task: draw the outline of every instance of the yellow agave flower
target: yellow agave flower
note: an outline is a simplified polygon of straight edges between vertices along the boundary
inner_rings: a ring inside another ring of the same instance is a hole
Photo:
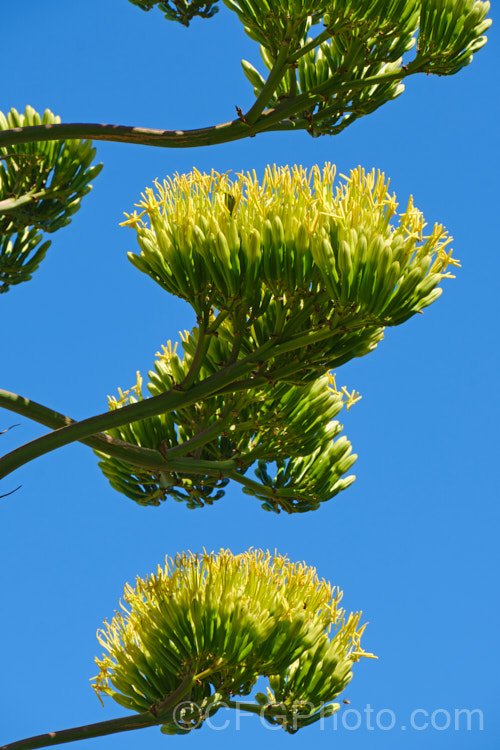
[[[245,310],[248,321],[266,298],[266,307],[271,299],[298,312],[314,294],[317,317],[327,321],[355,314],[365,326],[397,325],[436,299],[440,293],[438,286],[450,261],[444,250],[452,240],[439,223],[426,235],[424,217],[410,199],[405,211],[397,216],[398,204],[383,173],[358,168],[336,186],[334,166],[327,163],[322,170],[317,166],[307,171],[303,166],[267,167],[261,182],[254,172],[238,174],[233,181],[227,174],[194,172],[155,182],[155,189],[147,189],[134,212],[122,223],[136,228],[141,255],[128,254],[133,263],[172,293],[189,301],[200,315],[208,309],[223,311]]]
[[[209,397],[170,412],[134,422],[108,431],[111,436],[142,447],[161,450],[165,458],[165,470],[161,472],[138,468],[114,457],[99,453],[100,467],[112,486],[141,505],[157,505],[168,496],[193,508],[209,505],[223,496],[228,477],[243,484],[243,491],[260,499],[265,510],[301,512],[315,509],[352,483],[354,476],[345,476],[356,460],[349,441],[341,434],[342,426],[334,419],[345,404],[348,410],[360,397],[344,388],[338,390],[333,376],[329,374],[303,386],[278,383],[272,388],[251,388]],[[170,342],[159,352],[147,388],[152,397],[173,389],[174,382],[180,382],[190,369],[196,352],[196,335],[183,334],[184,359]],[[220,350],[224,340],[220,335],[213,343],[200,368],[199,377],[205,379],[218,369],[216,363],[228,357]],[[142,378],[138,372],[136,386],[109,399],[110,408],[114,410],[143,399]],[[258,461],[257,476],[260,482],[247,478],[244,474]],[[280,466],[275,480],[266,471],[267,464],[275,462]],[[191,456],[185,464],[175,464],[175,458]]]
[[[227,549],[217,553],[181,553],[143,580],[138,577],[135,587],[125,586],[123,609],[97,635],[107,653],[97,660],[100,670],[93,686],[99,695],[109,695],[122,705],[139,712],[149,711],[165,723],[165,732],[190,729],[189,720],[175,724],[175,702],[192,702],[202,712],[213,713],[220,705],[231,706],[233,696],[249,694],[259,676],[268,677],[272,686],[261,714],[291,732],[321,716],[321,711],[335,699],[352,678],[352,665],[363,656],[372,658],[359,644],[365,626],[360,624],[361,612],[347,615],[340,605],[342,593],[317,576],[315,569],[300,563],[292,563],[284,556],[254,549],[236,556]]]

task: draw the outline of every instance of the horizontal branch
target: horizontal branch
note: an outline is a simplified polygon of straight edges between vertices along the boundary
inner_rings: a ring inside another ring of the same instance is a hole
[[[99,433],[142,419],[173,411],[201,401],[220,391],[239,390],[237,381],[251,374],[262,362],[327,339],[332,335],[332,330],[328,327],[319,330],[299,333],[282,342],[271,339],[245,358],[225,367],[221,370],[184,391],[175,387],[165,393],[76,422],[54,411],[9,392],[0,390],[0,405],[46,424],[60,424],[58,428],[14,450],[0,458],[0,479],[29,461],[73,442],[83,442],[93,448],[133,464],[144,466],[145,460],[153,462],[147,468],[176,471],[175,466],[179,466],[179,471],[186,471],[185,464],[190,461],[193,473],[197,473],[194,459],[178,458],[171,462],[158,459],[160,454],[156,451],[129,444]],[[263,375],[257,374],[246,381],[246,389],[259,386],[272,381],[274,374],[272,370]],[[299,361],[286,366],[287,375],[300,371],[305,366]],[[343,320],[343,327],[360,328],[364,326],[364,322]],[[201,471],[218,471],[217,464],[206,462],[207,467]],[[283,368],[276,368],[276,374],[281,374]]]
[[[200,401],[243,376],[249,374],[256,364],[254,356],[250,362],[248,357],[211,376],[185,391],[174,389],[162,394],[76,422],[67,423],[67,417],[47,409],[51,420],[56,420],[56,415],[64,420],[66,426],[60,426],[54,430],[20,447],[0,458],[0,478],[4,477],[27,462],[72,442],[83,441],[91,447],[111,455],[108,447],[113,446],[119,450],[121,442],[107,436],[99,436],[97,442],[94,441],[95,434],[145,418],[168,412]],[[21,408],[26,406],[26,400],[11,393],[11,399],[4,397],[3,406],[22,414]],[[46,407],[37,404],[32,412],[42,416]],[[120,457],[132,463],[132,455],[129,451],[128,443],[127,452]],[[163,457],[156,467],[165,470],[168,465]],[[159,453],[150,450],[152,462],[157,463]],[[268,342],[259,351],[272,347],[272,342]],[[17,397],[18,409],[12,408]],[[92,441],[85,441],[92,435]],[[138,453],[147,449],[138,449]],[[24,413],[29,412],[27,407]]]
[[[27,193],[17,198],[9,198],[0,201],[0,214],[13,212],[24,205],[35,202],[42,198],[47,197],[47,191],[32,192]]]
[[[161,707],[161,718],[149,712],[142,713],[59,731],[51,732],[16,741],[0,747],[0,750],[35,750],[39,748],[108,735],[136,729],[147,728],[165,723],[174,719],[172,712],[172,701],[169,695]],[[283,713],[283,706],[279,704],[266,706],[227,699],[220,702],[218,708],[234,709],[238,711],[244,711],[258,715],[262,718],[280,718]],[[181,694],[185,692],[184,688]]]
[[[196,675],[186,675],[176,690],[166,696],[161,703],[150,707],[150,711],[78,727],[52,732],[21,740],[2,746],[0,750],[33,750],[37,748],[56,745],[79,740],[88,739],[131,730],[149,727],[165,723],[173,718],[172,710],[191,690],[196,681],[210,674],[212,670],[208,669]]]
[[[32,142],[71,139],[87,139],[128,143],[133,144],[169,148],[182,148],[207,146],[230,142],[253,136],[265,131],[282,130],[286,121],[286,129],[293,127],[297,129],[304,127],[303,121],[291,120],[304,110],[313,107],[326,95],[338,94],[382,83],[401,80],[409,75],[423,71],[424,66],[420,60],[418,66],[411,62],[406,69],[401,68],[395,73],[336,83],[329,79],[309,91],[296,96],[289,97],[275,107],[268,109],[261,114],[254,123],[247,122],[244,117],[204,128],[185,130],[168,130],[98,123],[58,123],[8,129],[0,131],[0,147]]]
[[[203,445],[206,441],[205,431],[192,439],[176,446],[165,454],[155,449],[146,448],[113,438],[103,433],[96,434],[78,441],[96,450],[146,470],[157,472],[161,471],[178,472],[189,474],[202,474],[217,476],[223,471],[236,468],[237,464],[234,460],[218,461],[203,460],[184,456],[199,445]],[[32,419],[49,427],[57,428],[78,423],[68,417],[37,403],[13,393],[0,389],[0,408],[4,408]],[[215,434],[225,429],[225,422],[213,424],[211,433]],[[8,458],[12,454],[7,454],[1,460]]]
[[[89,739],[121,732],[150,727],[162,723],[149,712],[142,713],[68,729],[51,732],[12,742],[0,747],[0,750],[29,750],[66,743],[79,740]]]
[[[165,459],[160,452],[152,449],[144,448],[118,440],[100,432],[81,440],[87,446],[131,463],[138,466],[152,470],[165,470]],[[0,389],[0,407],[29,418],[39,423],[56,430],[66,426],[76,424],[75,420],[45,406],[14,393]]]
[[[251,126],[239,119],[206,128],[188,130],[164,130],[139,127],[96,123],[58,123],[8,129],[0,132],[0,147],[25,143],[55,140],[76,139],[87,139],[128,143],[132,144],[170,148],[180,148],[215,145],[232,141],[255,135],[264,127],[261,121]]]

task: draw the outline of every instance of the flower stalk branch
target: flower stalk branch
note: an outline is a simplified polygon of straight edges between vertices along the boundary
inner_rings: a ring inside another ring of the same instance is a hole
[[[244,122],[239,118],[213,126],[188,130],[167,130],[98,123],[71,123],[51,124],[7,129],[0,132],[0,147],[32,142],[71,139],[88,139],[126,143],[167,148],[189,148],[221,144],[239,140],[266,131],[280,130],[284,127],[289,128],[293,124],[294,129],[305,129],[308,123],[302,118],[290,121],[305,109],[315,106],[324,95],[351,91],[355,89],[374,86],[378,84],[401,80],[411,74],[426,71],[408,66],[407,70],[400,69],[395,73],[334,84],[327,82],[316,87],[309,92],[288,99],[275,107],[263,111],[254,122]],[[272,83],[270,90],[276,84]]]
[[[46,747],[123,732],[150,727],[162,723],[148,711],[140,714],[134,714],[119,718],[47,733],[16,741],[2,746],[0,750],[34,750],[38,748]]]

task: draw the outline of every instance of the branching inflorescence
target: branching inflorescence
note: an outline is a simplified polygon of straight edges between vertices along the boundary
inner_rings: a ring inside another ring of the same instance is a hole
[[[329,163],[322,169],[268,167],[261,183],[255,175],[242,174],[231,180],[227,175],[194,173],[175,177],[146,191],[134,212],[123,223],[136,229],[141,255],[128,254],[133,263],[167,291],[187,301],[197,313],[198,326],[182,335],[183,358],[170,343],[158,355],[147,389],[153,397],[216,377],[233,364],[250,363],[242,378],[201,401],[111,430],[110,435],[127,443],[159,450],[165,458],[165,472],[143,471],[101,450],[101,467],[114,487],[141,504],[157,504],[168,495],[195,508],[221,497],[230,478],[244,485],[244,491],[261,499],[266,510],[301,512],[317,508],[351,483],[354,476],[343,477],[356,460],[346,437],[337,437],[342,427],[332,420],[343,406],[346,394],[338,391],[329,370],[372,350],[382,338],[384,327],[400,324],[438,298],[449,265],[458,265],[447,249],[451,240],[443,226],[436,224],[427,235],[422,214],[410,200],[402,214],[383,174],[356,169],[339,185],[335,185],[335,170]],[[112,410],[144,400],[141,382],[109,403]],[[258,482],[243,476],[256,460]],[[276,462],[279,470],[274,478],[268,474],[267,465]]]
[[[88,138],[178,148],[224,143],[265,132],[288,130],[305,130],[313,136],[337,134],[351,123],[397,97],[404,91],[404,79],[417,73],[451,75],[470,63],[473,56],[486,42],[485,32],[492,22],[486,17],[491,4],[477,0],[399,0],[372,2],[368,0],[283,0],[278,3],[267,0],[223,0],[226,7],[237,15],[248,35],[259,43],[264,70],[262,75],[252,63],[242,61],[243,71],[253,87],[256,99],[246,113],[237,106],[237,118],[231,121],[190,131],[178,129],[170,131],[102,124],[47,124],[27,127],[15,126],[0,135],[0,146],[66,138]],[[211,17],[217,9],[216,2],[200,2],[196,0],[130,0],[145,11],[158,6],[168,20],[178,21],[186,26],[194,16]]]
[[[135,587],[126,586],[122,608],[98,635],[107,653],[97,660],[100,670],[94,685],[98,694],[109,695],[127,709],[152,713],[166,734],[184,733],[201,726],[204,720],[222,707],[234,707],[234,696],[248,696],[260,675],[269,678],[267,694],[257,694],[258,705],[250,704],[250,709],[291,733],[335,712],[341,706],[333,702],[352,678],[352,665],[362,657],[374,657],[361,648],[360,639],[365,626],[360,624],[361,613],[348,614],[339,606],[343,593],[318,578],[314,569],[276,554],[252,551],[237,556],[223,549],[217,554],[181,554],[144,580],[138,578]],[[175,694],[183,710],[173,711],[169,697]]]
[[[269,511],[302,512],[316,509],[354,481],[348,473],[356,458],[335,417],[359,399],[359,394],[338,387],[332,370],[375,349],[387,328],[401,324],[439,298],[449,267],[459,265],[448,250],[451,239],[440,223],[429,230],[411,198],[402,212],[383,174],[355,169],[337,185],[333,165],[322,168],[268,166],[261,181],[254,173],[176,175],[147,189],[124,223],[136,231],[140,252],[129,259],[166,291],[190,303],[197,325],[182,334],[182,354],[170,340],[158,354],[145,392],[139,372],[136,385],[109,400],[109,411],[79,422],[15,394],[0,390],[0,406],[41,422],[53,430],[0,458],[0,478],[42,454],[79,439],[95,451],[110,485],[141,505],[158,505],[169,496],[193,509],[219,500],[231,479]],[[178,148],[228,142],[263,132],[304,129],[313,136],[334,134],[403,92],[405,77],[417,73],[452,75],[468,64],[486,40],[489,3],[475,0],[279,0],[223,0],[238,17],[248,35],[259,44],[265,75],[245,60],[242,69],[254,89],[255,102],[231,122],[191,131],[169,131],[99,124],[63,124],[47,109],[41,118],[32,108],[0,116],[0,293],[32,276],[48,248],[41,235],[67,225],[101,166],[90,166],[95,153],[89,138]],[[353,663],[362,657],[360,613],[347,615],[340,607],[341,593],[316,577],[315,569],[255,550],[238,556],[223,550],[218,554],[181,554],[124,593],[125,604],[98,635],[106,653],[99,659],[94,688],[137,714],[13,742],[0,750],[25,750],[161,724],[164,734],[186,734],[222,707],[250,710],[291,733],[339,710],[334,701],[350,680]],[[129,0],[147,12],[157,5],[166,18],[188,26],[193,17],[213,17],[219,0]],[[249,695],[260,676],[268,679],[267,693],[256,693],[256,703],[240,703],[235,697]]]

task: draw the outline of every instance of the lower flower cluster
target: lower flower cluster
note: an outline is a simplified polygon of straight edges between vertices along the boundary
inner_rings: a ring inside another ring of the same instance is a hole
[[[334,701],[352,678],[352,665],[362,657],[373,657],[359,645],[365,625],[360,625],[361,612],[348,614],[339,606],[343,593],[317,577],[316,570],[301,563],[291,563],[286,557],[255,549],[235,556],[227,549],[217,553],[181,553],[143,580],[138,577],[135,588],[126,585],[120,612],[97,635],[106,652],[97,662],[100,670],[93,686],[99,695],[109,695],[124,707],[140,712],[149,711],[161,721],[165,733],[183,733],[199,726],[222,705],[233,707],[233,697],[249,695],[260,676],[269,679],[267,694],[257,693],[256,698],[263,716],[291,732],[337,710]],[[196,705],[196,711],[188,709],[190,704]]]

